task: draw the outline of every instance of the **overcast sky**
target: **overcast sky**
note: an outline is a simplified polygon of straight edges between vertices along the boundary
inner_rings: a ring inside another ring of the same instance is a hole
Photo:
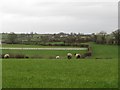
[[[118,0],[0,0],[0,30],[1,28],[0,32],[14,32],[19,33],[23,32],[27,33],[31,32],[44,33],[56,33],[60,32],[69,33],[73,32],[78,33],[94,33],[102,31],[105,31],[109,33],[117,29],[118,27]]]

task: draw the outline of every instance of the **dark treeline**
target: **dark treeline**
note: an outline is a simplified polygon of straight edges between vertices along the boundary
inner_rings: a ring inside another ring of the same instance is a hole
[[[94,34],[96,33],[89,34],[85,34],[77,33],[79,34],[73,33],[67,34],[62,32],[57,34],[39,34],[31,32],[32,33],[27,34],[23,33],[19,34],[13,33],[15,32],[7,33],[2,33],[2,38],[1,42],[3,43],[10,44],[30,44],[41,45],[58,46],[56,45],[65,46],[78,46],[82,43],[90,42],[94,42],[100,44],[120,44],[119,40],[120,41],[119,35],[120,37],[120,31],[119,29],[114,31],[110,34],[105,33],[107,32],[102,31],[98,33]]]

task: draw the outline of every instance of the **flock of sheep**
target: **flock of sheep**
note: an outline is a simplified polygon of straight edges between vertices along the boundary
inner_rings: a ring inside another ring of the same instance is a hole
[[[83,55],[79,54],[77,54],[75,53],[74,55],[76,58],[77,59],[83,58]],[[68,59],[72,59],[73,55],[72,53],[67,53],[67,57]],[[5,58],[10,58],[10,55],[8,54],[3,54],[5,55],[0,57],[7,59]],[[57,54],[56,59],[60,59],[60,55],[59,57]]]
[[[90,57],[92,55],[92,51],[91,47],[88,47],[88,51],[82,55],[81,54],[77,54],[75,53],[74,55],[76,58],[77,59],[88,57]],[[73,55],[71,54],[73,53],[67,53],[67,58],[70,59],[71,59]],[[60,56],[56,56],[56,59],[60,59]]]
[[[92,51],[90,47],[88,47],[88,51],[82,55],[77,53],[78,54],[75,53],[74,55],[76,59],[78,59],[88,57],[92,55]],[[8,54],[2,54],[4,55],[0,55],[1,58],[10,58],[10,55]],[[72,53],[67,53],[67,57],[68,59],[72,59],[73,56]],[[21,55],[17,55],[16,59],[17,58],[29,58],[28,56],[23,56],[21,57]],[[59,59],[60,59],[60,56],[58,55],[54,58]]]
[[[81,54],[75,54],[77,53],[74,54],[76,58],[77,59],[81,58]],[[68,53],[67,56],[68,59],[71,59],[73,55],[70,53]]]
[[[88,56],[91,56],[91,53],[85,53],[84,55],[78,54],[75,53],[74,55],[76,59],[84,58]],[[73,55],[72,53],[67,53],[67,57],[68,59],[72,59]],[[60,59],[60,56],[56,56],[56,59]]]
[[[81,54],[75,54],[77,53],[74,54],[76,58],[77,59],[81,58]],[[72,58],[72,54],[70,53],[68,53],[67,56],[68,59],[71,59]]]

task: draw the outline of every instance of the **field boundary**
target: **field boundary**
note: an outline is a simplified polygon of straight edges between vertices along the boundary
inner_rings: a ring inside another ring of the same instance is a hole
[[[87,50],[87,48],[0,48],[0,49],[4,49],[15,50]]]

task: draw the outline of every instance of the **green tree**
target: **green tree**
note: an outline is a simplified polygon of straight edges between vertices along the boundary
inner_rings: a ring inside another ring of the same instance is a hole
[[[119,44],[120,46],[120,29],[117,30],[112,33],[114,36],[115,44]]]
[[[48,41],[49,43],[49,37],[47,36],[41,36],[41,42],[45,45]]]
[[[106,37],[107,33],[104,31],[102,31],[98,33],[96,39],[97,39],[96,42],[101,44],[105,44],[106,42]]]
[[[9,33],[11,34],[8,34],[7,40],[8,38],[8,43],[13,44],[15,44],[17,41],[17,34],[16,34],[13,32]]]
[[[107,36],[106,34],[106,44],[113,44],[113,35],[112,34],[108,34]]]

